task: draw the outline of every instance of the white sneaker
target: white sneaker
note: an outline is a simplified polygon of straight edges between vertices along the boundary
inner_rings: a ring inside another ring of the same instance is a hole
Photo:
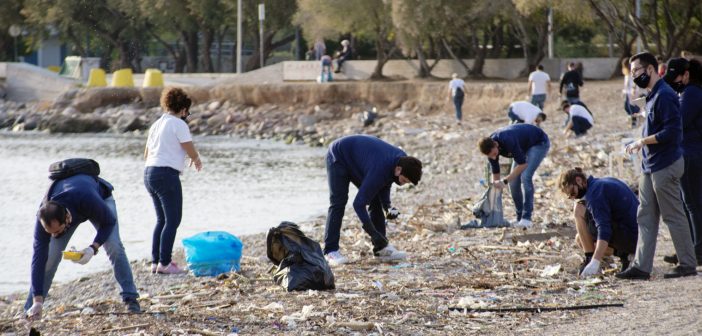
[[[533,226],[533,222],[531,220],[523,219],[522,219],[517,222],[513,224],[513,227],[518,228],[523,228],[527,229],[532,227]]]
[[[325,258],[327,261],[331,266],[335,266],[344,264],[348,263],[348,259],[342,255],[339,251],[334,251],[326,254],[325,253]]]
[[[380,259],[385,260],[402,260],[406,259],[407,255],[407,253],[403,251],[399,251],[393,246],[389,244],[383,249],[379,251],[374,253],[375,256]]]

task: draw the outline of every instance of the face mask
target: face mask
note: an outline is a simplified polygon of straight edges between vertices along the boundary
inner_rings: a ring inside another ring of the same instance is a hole
[[[645,70],[643,73],[633,79],[633,82],[639,87],[643,89],[647,88],[651,78]]]
[[[675,82],[670,84],[670,85],[674,91],[675,91],[678,93],[682,93],[686,85],[681,81],[677,82]]]
[[[578,192],[576,196],[577,199],[582,199],[585,195],[587,191],[587,188],[585,187],[578,186]]]
[[[400,185],[400,183],[399,176],[393,176],[393,180],[395,184]]]
[[[185,122],[187,122],[187,116],[183,116],[179,118]]]

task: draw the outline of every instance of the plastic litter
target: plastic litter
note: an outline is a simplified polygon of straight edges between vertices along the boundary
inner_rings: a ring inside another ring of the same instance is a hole
[[[184,246],[188,267],[195,276],[215,276],[233,271],[240,271],[240,261],[242,253],[243,245],[240,239],[229,233],[221,231],[210,231],[203,232],[182,240]]]

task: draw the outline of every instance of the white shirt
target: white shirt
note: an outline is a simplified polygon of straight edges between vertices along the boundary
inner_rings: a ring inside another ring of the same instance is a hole
[[[451,91],[452,98],[454,96],[455,96],[457,88],[458,89],[464,90],[464,87],[465,83],[462,79],[458,78],[454,79],[452,79],[449,84],[449,88]]]
[[[181,172],[184,171],[186,151],[182,148],[181,143],[192,142],[192,137],[188,125],[181,119],[165,112],[150,128],[147,143],[148,154],[145,166],[164,167],[170,167]]]
[[[594,120],[592,116],[587,110],[587,109],[580,105],[574,104],[570,106],[569,114],[571,119],[571,121],[573,116],[581,117],[585,119],[592,125],[594,125]]]
[[[542,110],[537,106],[533,105],[529,102],[523,101],[518,101],[511,104],[510,103],[510,107],[513,113],[515,114],[527,124],[535,125],[535,120],[540,112],[542,114]]]
[[[528,80],[532,82],[532,95],[547,94],[547,83],[551,81],[550,76],[546,72],[539,70],[530,73]]]

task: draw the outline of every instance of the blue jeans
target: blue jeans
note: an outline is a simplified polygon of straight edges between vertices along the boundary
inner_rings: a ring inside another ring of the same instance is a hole
[[[508,110],[508,116],[512,122],[512,124],[520,123],[524,123],[524,120],[523,120],[513,112],[512,108],[510,107]]]
[[[546,94],[536,94],[531,96],[531,104],[532,104],[538,107],[543,110],[544,104],[546,100],[547,96]]]
[[[152,263],[160,263],[164,265],[170,264],[172,260],[172,252],[177,230],[180,224],[182,216],[182,189],[179,177],[179,171],[169,167],[146,167],[144,175],[144,183],[153,201],[157,219],[152,239]]]
[[[575,133],[576,136],[580,136],[586,134],[587,132],[592,126],[587,119],[578,116],[574,116],[571,118],[572,124],[571,130]]]
[[[115,277],[122,290],[120,294],[123,300],[134,299],[139,297],[134,281],[129,261],[119,235],[119,223],[117,221],[111,234],[105,242],[103,246],[106,253],[112,265]],[[43,293],[47,296],[59,264],[61,262],[62,254],[68,244],[78,225],[72,225],[66,232],[58,238],[51,237],[49,245],[49,252],[45,270]],[[110,208],[117,219],[117,214],[115,201],[112,196],[104,200],[107,206]],[[25,311],[32,307],[33,301],[33,290],[31,289],[24,307]]]
[[[459,121],[463,120],[462,119],[462,107],[464,100],[465,96],[466,95],[462,94],[461,95],[457,95],[453,97],[453,100],[455,108],[456,119]]]
[[[693,237],[693,241],[695,246],[695,252],[698,258],[702,257],[702,175],[699,173],[702,172],[702,153],[684,154],[685,167],[683,176],[681,178],[681,186],[685,208],[687,211]]]
[[[329,189],[330,191],[330,205],[328,210],[328,214],[325,226],[324,249],[324,254],[340,250],[339,249],[340,232],[345,209],[348,199],[349,184],[353,181],[347,169],[339,162],[332,162],[332,156],[327,153],[326,162]],[[374,251],[378,251],[386,247],[388,243],[386,236],[386,224],[381,199],[377,195],[371,202],[369,208],[369,213],[372,224],[369,226],[363,224],[363,229],[371,238]],[[357,186],[360,186],[356,180],[352,182]]]
[[[518,177],[509,182],[511,194],[516,208],[517,220],[525,219],[531,220],[533,210],[534,196],[533,175],[540,164],[547,154],[551,144],[547,141],[544,143],[533,146],[527,150],[526,157],[527,167]],[[512,170],[516,167],[517,163],[513,161]]]

